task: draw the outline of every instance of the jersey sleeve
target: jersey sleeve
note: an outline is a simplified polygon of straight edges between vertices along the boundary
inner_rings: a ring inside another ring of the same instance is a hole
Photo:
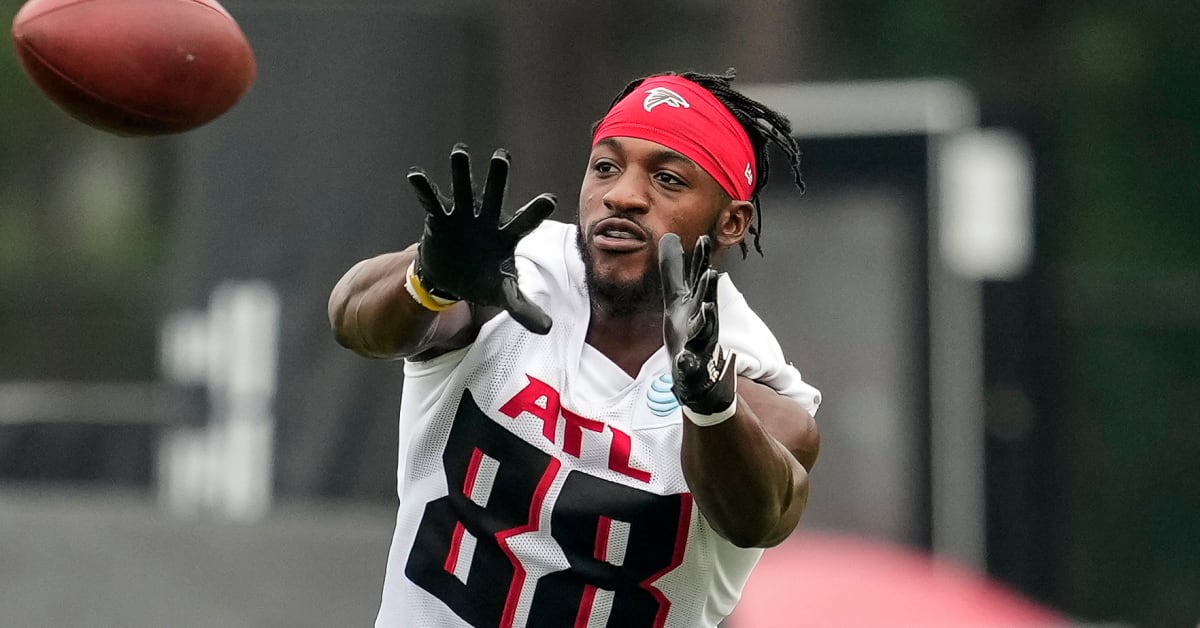
[[[786,360],[777,339],[768,327],[751,308],[727,274],[722,273],[718,283],[718,300],[720,324],[720,343],[727,349],[737,354],[737,364],[739,375],[755,380],[800,403],[810,414],[815,415],[822,401],[820,391],[803,379],[799,370]]]

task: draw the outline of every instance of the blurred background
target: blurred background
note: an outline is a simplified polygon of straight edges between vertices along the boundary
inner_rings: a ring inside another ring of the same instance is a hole
[[[478,172],[495,146],[513,152],[509,197],[514,204],[545,190],[560,195],[557,219],[572,221],[592,123],[628,80],[663,70],[738,71],[738,84],[790,116],[805,154],[807,194],[790,194],[783,165],[764,196],[764,256],[730,261],[730,271],[802,372],[826,394],[820,415],[824,445],[803,530],[843,534],[943,557],[1080,624],[1195,626],[1200,614],[1200,220],[1197,2],[1067,2],[664,0],[654,2],[226,1],[257,52],[259,81],[231,113],[192,133],[157,139],[118,138],[86,127],[57,110],[25,77],[10,46],[0,59],[0,383],[0,624],[19,626],[333,626],[369,624],[376,610],[395,504],[395,455],[401,364],[360,359],[334,344],[324,314],[328,290],[354,261],[414,242],[422,219],[402,175],[415,163],[447,182],[449,148],[461,140],[473,147]],[[990,231],[954,241],[954,219],[992,205],[1010,239],[989,259]],[[771,624],[732,617],[731,626],[805,625],[801,589]],[[780,574],[817,572],[802,552]],[[955,188],[982,168],[983,187]],[[21,3],[0,0],[10,20]]]

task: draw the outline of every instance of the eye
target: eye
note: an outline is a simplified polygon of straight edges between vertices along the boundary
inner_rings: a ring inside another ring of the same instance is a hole
[[[615,173],[617,169],[616,165],[610,161],[605,159],[598,159],[591,165],[591,170],[598,175],[605,175]]]
[[[687,187],[687,182],[678,176],[668,171],[660,171],[654,175],[654,178],[660,182],[669,186],[676,187]]]

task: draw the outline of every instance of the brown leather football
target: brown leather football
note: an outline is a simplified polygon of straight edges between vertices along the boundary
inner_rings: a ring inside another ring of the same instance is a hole
[[[198,127],[225,113],[240,100],[256,79],[256,63],[252,49],[235,19],[214,0],[28,0],[13,19],[12,37],[23,66],[36,85],[63,110],[86,124],[121,135],[139,136],[178,133]]]

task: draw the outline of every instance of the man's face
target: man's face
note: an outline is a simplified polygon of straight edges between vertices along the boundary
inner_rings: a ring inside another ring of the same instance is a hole
[[[579,207],[579,247],[585,263],[590,294],[614,312],[631,312],[662,308],[661,283],[657,266],[659,238],[670,231],[678,234],[689,252],[700,235],[717,233],[730,205],[729,197],[710,175],[685,156],[658,143],[637,138],[615,137],[601,141],[592,150],[581,188]]]

